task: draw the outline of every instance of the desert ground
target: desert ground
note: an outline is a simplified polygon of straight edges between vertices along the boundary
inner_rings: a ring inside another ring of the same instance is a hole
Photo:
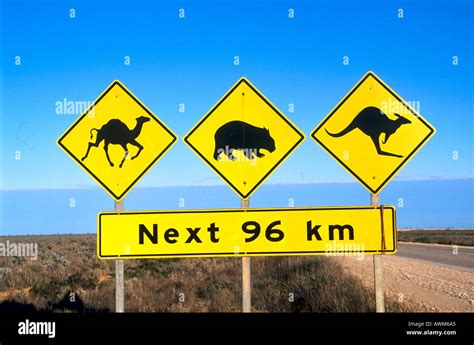
[[[396,299],[398,303],[404,305],[405,310],[416,312],[474,312],[474,270],[403,257],[398,255],[385,255],[382,261],[385,294],[387,299]],[[349,257],[344,258],[337,258],[342,267],[364,285],[367,289],[372,290],[373,286],[373,263],[370,257],[362,261]]]
[[[38,243],[38,260],[25,257],[0,256],[0,311],[107,312],[114,312],[115,296],[114,261],[103,261],[96,258],[96,234],[81,235],[21,236],[0,237],[0,241]],[[258,312],[375,312],[372,255],[363,256],[331,257],[262,257],[252,258],[252,311]],[[196,259],[154,259],[125,261],[125,310],[140,312],[239,312],[241,308],[241,258],[200,258]],[[406,257],[401,254],[383,256],[383,266],[386,308],[387,312],[474,312],[474,270],[468,267],[456,266],[456,262],[448,264]]]

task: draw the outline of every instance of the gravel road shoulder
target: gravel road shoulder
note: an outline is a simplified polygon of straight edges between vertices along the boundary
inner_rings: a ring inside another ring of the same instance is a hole
[[[385,255],[383,259],[384,290],[387,297],[397,301],[402,305],[404,310],[414,312],[474,312],[474,271],[466,269],[443,265],[412,259],[405,258],[395,255]],[[373,263],[372,256],[355,257],[336,257],[347,271],[360,279],[367,288],[373,289]]]

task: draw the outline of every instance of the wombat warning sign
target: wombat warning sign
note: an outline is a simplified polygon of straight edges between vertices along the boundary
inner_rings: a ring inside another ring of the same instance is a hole
[[[241,78],[224,96],[197,124],[184,138],[184,142],[234,190],[242,199],[247,199],[261,184],[301,143],[304,139],[304,134],[253,85],[245,78]]]

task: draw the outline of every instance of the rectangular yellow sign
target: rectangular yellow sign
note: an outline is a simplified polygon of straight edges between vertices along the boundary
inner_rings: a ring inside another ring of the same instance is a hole
[[[254,256],[320,255],[394,254],[396,250],[396,212],[394,206],[380,207],[336,207],[314,208],[286,208],[199,210],[124,212],[103,212],[98,215],[97,251],[99,259],[203,257]]]

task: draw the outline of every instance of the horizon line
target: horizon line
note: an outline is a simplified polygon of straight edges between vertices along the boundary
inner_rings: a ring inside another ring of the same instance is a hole
[[[31,191],[69,190],[75,190],[100,189],[100,185],[74,185],[70,186],[45,187],[29,188],[16,188],[6,189],[0,188],[0,192]],[[474,179],[474,176],[469,176],[451,177],[445,176],[443,177],[402,178],[396,178],[391,182],[420,182],[429,181],[470,180]],[[174,188],[197,187],[220,187],[225,186],[225,183],[197,183],[195,184],[181,184],[159,185],[137,186],[133,189],[162,188]],[[280,182],[269,182],[265,184],[266,186],[273,185],[271,186],[288,185],[303,185],[326,184],[356,184],[359,182],[354,180],[355,181],[302,181]]]

